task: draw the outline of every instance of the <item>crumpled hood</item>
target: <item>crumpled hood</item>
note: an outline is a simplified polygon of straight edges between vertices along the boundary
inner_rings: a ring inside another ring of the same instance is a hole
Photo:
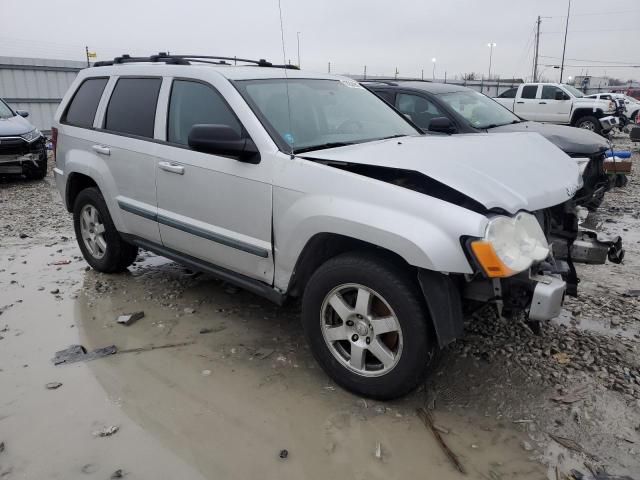
[[[566,153],[588,156],[601,152],[609,148],[608,142],[601,136],[589,130],[566,126],[540,123],[538,122],[527,121],[519,123],[504,125],[490,129],[490,133],[517,132],[535,132],[540,134],[550,141]]]
[[[8,118],[0,118],[0,137],[5,136],[18,136],[27,133],[31,131],[35,128],[31,123],[24,118],[18,115]]]
[[[533,211],[563,203],[573,196],[581,184],[580,172],[576,162],[540,135],[533,133],[473,134],[449,136],[432,135],[397,138],[304,153],[302,157],[306,158],[401,169],[419,172],[452,188],[477,201],[488,209],[500,208],[512,213],[522,210]]]

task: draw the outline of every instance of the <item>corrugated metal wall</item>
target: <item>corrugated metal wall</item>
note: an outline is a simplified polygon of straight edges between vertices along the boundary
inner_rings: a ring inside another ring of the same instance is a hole
[[[80,70],[86,67],[85,62],[44,59],[9,57],[0,57],[0,95],[12,108],[30,111],[29,121],[42,131],[49,132],[56,109],[66,91]]]

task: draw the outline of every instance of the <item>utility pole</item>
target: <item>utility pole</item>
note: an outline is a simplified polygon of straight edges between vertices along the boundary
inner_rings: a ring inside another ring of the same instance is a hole
[[[87,67],[90,67],[90,62],[89,51],[88,46],[85,46],[85,50],[87,63]]]
[[[490,49],[489,65],[488,76],[488,80],[490,80],[491,76],[492,59],[492,55],[493,49],[496,45],[496,43],[494,42],[489,42],[487,45]]]
[[[533,75],[533,83],[537,82],[538,67],[539,49],[540,32],[541,16],[538,16],[537,21],[536,39],[534,56]]]
[[[297,32],[297,51],[298,65],[299,69],[301,67],[300,54],[300,36],[301,32]]]
[[[570,12],[571,0],[568,0],[568,5],[566,21],[565,27],[565,31],[563,49],[561,68],[560,75],[560,79],[559,83],[562,83],[564,67],[565,56],[568,27]]]
[[[328,73],[331,73],[331,62],[328,62]]]
[[[397,80],[399,72],[397,66],[395,69],[395,79]]]
[[[365,64],[364,69],[364,80],[368,79],[367,78],[367,67]]]

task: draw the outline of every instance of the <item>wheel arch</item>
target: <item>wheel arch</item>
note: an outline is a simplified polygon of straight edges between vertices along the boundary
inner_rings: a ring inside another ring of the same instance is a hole
[[[575,126],[579,119],[588,116],[592,116],[597,118],[601,118],[604,114],[602,109],[583,108],[579,108],[574,111],[572,115],[571,122],[571,126]]]
[[[75,200],[81,191],[87,188],[94,187],[100,189],[96,181],[91,177],[85,174],[77,172],[70,173],[66,184],[65,195],[65,205],[68,211],[72,213]]]

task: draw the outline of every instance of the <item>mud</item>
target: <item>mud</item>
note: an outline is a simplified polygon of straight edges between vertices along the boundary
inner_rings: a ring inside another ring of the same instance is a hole
[[[551,479],[574,468],[590,476],[589,468],[640,477],[640,404],[634,393],[640,392],[638,317],[640,299],[622,296],[627,290],[640,288],[638,261],[640,246],[640,182],[634,177],[627,187],[609,193],[600,211],[589,220],[625,238],[628,253],[624,264],[580,268],[582,298],[571,302],[540,340],[522,324],[470,321],[467,337],[444,352],[428,383],[405,399],[382,403],[363,399],[339,389],[318,367],[304,343],[297,304],[279,308],[258,297],[144,251],[126,274],[104,275],[87,269],[75,242],[71,222],[48,175],[43,183],[0,179],[0,440],[6,447],[0,454],[0,478],[106,478],[121,468],[128,478],[423,478],[462,479],[416,414],[417,407],[429,406],[445,440],[473,479]],[[183,346],[130,353],[70,365],[54,366],[51,359],[56,351],[81,343],[88,351],[114,344],[120,351],[179,343]],[[606,358],[598,372],[583,366],[581,347]],[[561,364],[537,345],[554,341],[570,361]],[[144,310],[145,316],[129,326],[116,323],[119,315]],[[572,451],[551,439],[550,434],[576,441],[584,453]],[[571,392],[577,386],[583,387],[574,403],[560,403],[550,398]],[[100,439],[92,433],[117,425],[115,434]],[[51,382],[63,383],[54,391],[44,387]],[[621,344],[625,351],[610,351]],[[636,152],[634,169],[640,160]]]

